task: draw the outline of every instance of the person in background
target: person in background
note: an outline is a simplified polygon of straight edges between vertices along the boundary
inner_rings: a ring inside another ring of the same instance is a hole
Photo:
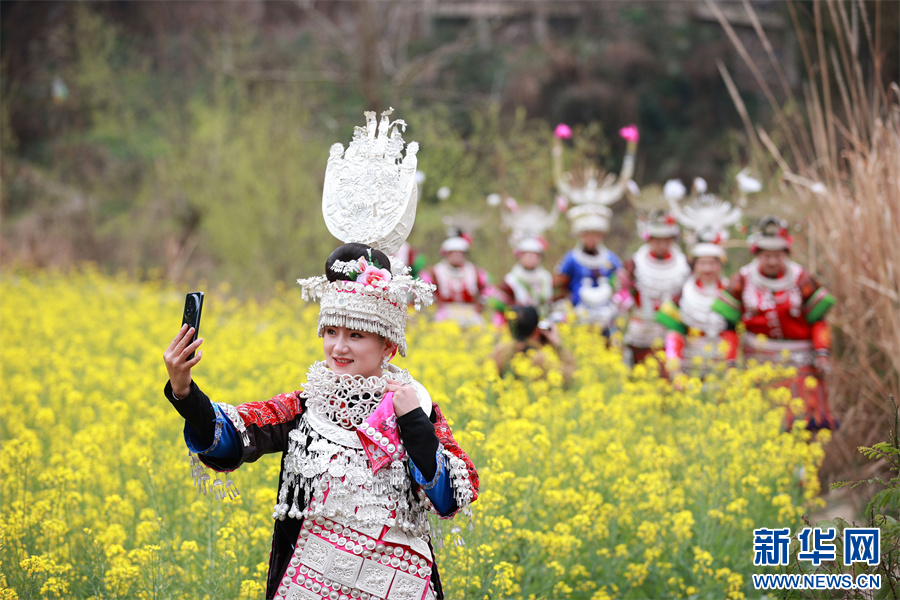
[[[553,275],[541,265],[547,242],[536,238],[527,238],[520,241],[514,249],[516,263],[495,288],[496,293],[491,300],[492,307],[504,313],[510,306],[534,306],[542,319],[549,315],[553,291]]]
[[[620,129],[619,134],[626,142],[626,149],[620,173],[616,175],[590,164],[565,172],[563,168],[563,140],[571,138],[574,133],[566,124],[559,124],[555,131],[552,151],[554,178],[559,195],[558,202],[567,212],[573,235],[579,239],[579,245],[565,255],[554,271],[555,299],[570,301],[579,322],[598,326],[607,337],[610,333],[618,310],[613,298],[616,272],[623,266],[618,256],[603,245],[605,234],[610,230],[611,206],[620,200],[631,185],[639,136],[637,127],[632,124]]]
[[[552,367],[552,362],[545,349],[552,348],[559,360],[559,369],[566,387],[570,386],[575,370],[575,359],[571,352],[564,348],[556,324],[545,320],[540,320],[536,308],[532,306],[517,306],[508,310],[507,320],[513,340],[499,343],[495,348],[492,356],[501,377],[510,370],[510,366],[515,356],[523,354],[529,357],[533,364],[542,370],[545,375]]]
[[[683,207],[673,202],[673,212],[676,219],[688,233],[691,275],[673,299],[663,303],[656,315],[656,320],[668,329],[665,347],[667,372],[671,376],[683,371],[702,377],[725,358],[720,346],[724,337],[733,345],[735,332],[726,328],[725,318],[712,310],[712,305],[727,282],[722,273],[726,257],[725,243],[729,237],[728,228],[740,220],[743,211],[711,194],[701,194],[691,203]]]
[[[599,325],[607,336],[617,311],[613,298],[616,274],[624,265],[619,257],[602,243],[610,227],[609,218],[612,212],[607,207],[582,205],[568,211],[572,233],[579,238],[579,244],[565,255],[555,269],[554,282],[557,299],[569,298],[579,322]]]
[[[486,271],[478,267],[468,260],[468,253],[471,247],[471,240],[460,233],[447,238],[441,245],[442,260],[422,272],[422,279],[436,285],[436,321],[453,320],[463,327],[470,327],[483,325],[482,311],[487,299],[486,294],[489,290],[489,279]]]
[[[640,364],[650,357],[656,348],[662,348],[667,332],[665,327],[656,321],[656,313],[664,303],[673,299],[680,291],[691,272],[687,259],[675,242],[679,229],[674,216],[663,210],[654,210],[641,224],[641,235],[646,241],[625,264],[619,272],[617,298],[621,310],[630,314],[624,337],[626,348],[626,360],[633,365]]]
[[[427,259],[425,255],[412,247],[406,240],[397,251],[390,256],[392,263],[396,262],[395,259],[410,269],[410,275],[417,278],[425,266]]]
[[[796,366],[798,375],[777,385],[790,388],[793,397],[803,398],[805,406],[804,417],[810,430],[835,429],[839,426],[829,408],[825,378],[830,369],[831,334],[825,316],[835,303],[834,297],[804,268],[789,258],[793,240],[785,221],[771,214],[760,221],[757,231],[749,239],[753,260],[734,275],[713,304],[711,309],[723,316],[732,330],[741,322],[746,330],[741,340],[744,361],[754,360]],[[728,360],[737,361],[738,345],[735,335],[728,351]],[[786,425],[789,429],[795,417],[789,409],[786,418]]]

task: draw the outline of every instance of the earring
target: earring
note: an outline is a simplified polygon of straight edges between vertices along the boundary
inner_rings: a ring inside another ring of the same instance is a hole
[[[389,358],[387,357],[383,357],[382,365],[382,369],[383,371],[387,371],[388,369],[388,362]]]

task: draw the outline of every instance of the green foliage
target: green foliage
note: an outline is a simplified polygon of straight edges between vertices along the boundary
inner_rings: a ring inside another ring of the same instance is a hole
[[[871,460],[884,460],[889,470],[895,474],[888,482],[879,477],[874,477],[866,482],[870,484],[876,484],[886,487],[874,496],[867,508],[867,514],[874,515],[879,513],[888,514],[886,513],[900,514],[900,438],[898,438],[898,430],[900,430],[900,416],[893,395],[888,398],[894,410],[894,424],[890,441],[877,443],[872,447],[860,447],[859,452]]]
[[[352,127],[362,122],[360,96],[334,88],[275,80],[264,82],[214,73],[197,83],[172,86],[174,74],[153,63],[139,41],[90,6],[73,6],[71,20],[56,30],[50,49],[55,67],[47,71],[48,80],[57,72],[71,92],[65,101],[48,109],[58,116],[44,153],[15,155],[27,163],[32,177],[3,177],[4,195],[17,217],[43,213],[45,238],[70,240],[71,262],[88,259],[113,269],[149,270],[160,267],[174,280],[226,281],[252,293],[317,272],[336,242],[322,225],[321,188],[329,145],[349,142]],[[397,115],[410,123],[405,138],[420,142],[419,169],[426,174],[411,243],[434,263],[445,232],[443,216],[464,212],[480,220],[471,257],[500,278],[513,264],[506,233],[500,230],[501,209],[486,206],[485,197],[492,192],[514,197],[520,204],[537,203],[549,208],[554,200],[550,149],[552,134],[549,122],[530,118],[522,108],[507,115],[498,103],[475,103],[473,108],[431,102],[426,108],[397,104]],[[593,162],[617,171],[621,157],[612,153],[599,121],[580,128],[579,141],[566,151],[567,166]],[[258,41],[244,30],[229,36],[237,62],[260,51]],[[564,218],[549,235],[552,246],[547,258],[548,266],[572,245]],[[305,40],[296,43],[311,50],[296,60],[307,69],[329,52]],[[15,219],[4,227],[13,239],[35,235]],[[88,243],[76,243],[68,211],[76,210],[83,225],[76,230]],[[16,140],[11,136],[3,139],[4,154],[15,151]],[[449,199],[438,201],[437,190],[443,186],[452,190]],[[212,64],[220,60],[219,51],[210,43]],[[4,103],[4,120],[11,113]]]
[[[411,243],[427,252],[432,262],[437,261],[439,244],[444,238],[443,215],[468,214],[482,223],[474,235],[472,259],[496,277],[502,277],[514,263],[506,233],[501,226],[502,208],[488,207],[486,197],[493,193],[514,198],[520,205],[537,204],[549,210],[553,205],[556,194],[551,161],[552,127],[544,120],[530,119],[522,108],[507,118],[496,103],[469,112],[470,132],[465,138],[451,125],[448,108],[440,106],[403,117],[412,125],[406,137],[420,142],[419,168],[426,176],[419,202],[416,225],[411,236]],[[567,167],[610,161],[609,146],[600,123],[592,123],[577,130],[584,135],[566,154]],[[548,264],[573,246],[565,219],[561,216],[555,228],[547,233],[552,248],[548,253]],[[437,200],[437,189],[447,186],[452,192],[445,201]],[[621,168],[621,156],[613,156],[614,170]]]
[[[132,161],[144,162],[169,153],[169,147],[166,138],[173,114],[164,105],[164,86],[160,85],[159,76],[142,50],[114,25],[84,6],[74,8],[72,24],[64,32],[67,38],[65,45],[74,49],[62,72],[62,79],[69,82],[72,94],[64,101],[72,104],[66,108],[72,118],[65,124],[59,144],[88,144],[105,155],[111,167]]]
[[[839,482],[832,485],[832,489],[848,486],[855,487],[864,484],[885,486],[871,500],[866,510],[868,527],[877,527],[880,531],[880,563],[874,567],[864,563],[855,563],[851,566],[842,566],[842,560],[824,562],[819,568],[798,560],[797,554],[800,550],[799,540],[793,538],[790,549],[790,563],[786,569],[791,573],[850,574],[856,577],[863,573],[882,575],[882,587],[878,590],[842,590],[840,597],[863,600],[878,599],[900,599],[900,525],[895,517],[900,511],[900,442],[898,438],[900,415],[894,397],[890,395],[889,400],[893,407],[894,427],[889,441],[878,443],[871,447],[860,447],[859,452],[871,460],[883,460],[887,468],[894,476],[886,481],[881,477],[873,477],[867,480],[854,482]],[[843,556],[843,532],[845,528],[858,526],[839,518],[811,524],[804,518],[806,525],[826,530],[832,528],[836,530],[834,544],[837,558]],[[836,598],[836,592],[817,590],[785,590],[778,593],[779,598]]]
[[[263,36],[259,22],[242,20],[240,6],[218,12],[216,29],[188,10],[144,6],[126,16],[102,5],[72,4],[36,38],[26,68],[35,70],[11,88],[5,85],[0,125],[34,118],[30,138],[2,129],[4,214],[3,233],[21,254],[12,259],[39,265],[96,261],[108,269],[161,269],[175,280],[227,280],[240,289],[260,289],[315,272],[336,243],[322,226],[319,204],[328,145],[348,142],[353,126],[362,123],[362,110],[386,108],[366,105],[356,55],[307,23],[284,24],[298,35]],[[485,197],[493,192],[550,208],[554,199],[550,149],[554,124],[566,119],[579,135],[566,149],[567,168],[592,163],[614,172],[621,167],[622,143],[610,133],[637,115],[642,132],[638,171],[640,182],[662,171],[672,175],[685,148],[704,147],[701,138],[684,135],[689,121],[673,121],[689,98],[690,77],[682,68],[663,73],[638,42],[624,43],[624,60],[606,60],[614,44],[585,24],[559,38],[561,54],[550,55],[541,43],[512,38],[496,23],[489,48],[472,45],[423,64],[428,75],[394,89],[388,72],[376,88],[410,125],[406,138],[420,142],[419,165],[426,177],[411,243],[434,263],[444,233],[443,216],[464,211],[481,220],[471,256],[498,279],[514,264],[498,209],[486,206]],[[457,24],[443,23],[428,40],[412,37],[402,60],[413,61],[441,49],[465,33]],[[624,255],[636,240],[626,202],[617,205],[616,228],[607,241],[613,250]],[[623,7],[625,24],[639,37],[666,25],[655,12]],[[685,40],[710,38],[702,24],[677,31],[679,43],[663,50],[675,66],[692,52]],[[551,267],[572,244],[564,218],[547,234],[551,245],[544,262]],[[673,127],[669,140],[678,140],[660,161],[652,158],[661,130]],[[197,30],[186,43],[171,18],[197,19]],[[534,90],[531,113],[516,107],[515,89]],[[58,76],[68,88],[67,98],[51,101],[48,87]],[[451,197],[438,201],[437,189],[447,186]],[[28,250],[36,238],[44,253]],[[655,105],[646,116],[642,105]],[[362,14],[351,6],[347,15]]]
[[[238,84],[222,84],[211,104],[197,101],[192,104],[190,125],[183,145],[167,165],[167,177],[159,182],[170,206],[180,206],[183,215],[196,215],[203,253],[215,257],[219,277],[265,288],[276,280],[284,281],[319,271],[324,260],[320,249],[332,240],[323,225],[321,213],[321,178],[329,144],[315,129],[312,115],[298,90],[276,88],[252,90]]]

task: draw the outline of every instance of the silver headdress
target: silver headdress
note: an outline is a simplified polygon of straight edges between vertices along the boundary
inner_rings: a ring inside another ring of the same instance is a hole
[[[729,239],[728,228],[741,220],[742,210],[710,193],[705,193],[705,185],[699,186],[695,183],[695,189],[698,193],[694,197],[691,202],[681,205],[678,199],[669,199],[672,215],[689,233],[685,236],[690,249],[690,253],[693,257],[710,256],[725,259],[724,243]]]
[[[457,251],[467,252],[470,250],[474,232],[483,224],[484,220],[482,217],[478,217],[470,213],[462,212],[451,215],[445,215],[442,220],[446,230],[446,239],[441,243],[440,252],[444,255],[450,252]]]
[[[787,221],[775,215],[766,215],[760,221],[756,228],[756,231],[748,237],[751,253],[755,255],[762,250],[785,250],[789,252],[792,246],[793,240]]]
[[[409,142],[403,157],[404,141],[400,132],[407,125],[401,120],[390,122],[390,109],[382,113],[380,123],[376,125],[375,112],[366,112],[366,128],[356,127],[350,144],[346,151],[340,143],[332,145],[326,169],[323,197],[323,215],[330,232],[344,243],[361,243],[388,254],[395,252],[408,237],[414,221],[418,196],[416,184],[416,142]],[[408,319],[407,305],[410,298],[417,311],[433,301],[433,285],[411,277],[404,266],[391,271],[390,265],[379,265],[369,254],[350,261],[336,261],[330,269],[353,280],[330,281],[323,275],[298,280],[305,300],[320,302],[318,333],[321,338],[326,327],[340,326],[379,334],[395,342],[402,357],[406,355],[405,327]]]
[[[407,125],[401,120],[389,121],[393,108],[382,113],[380,123],[376,124],[375,111],[365,111],[366,127],[355,127],[352,141],[346,151],[341,143],[332,144],[325,174],[323,194],[323,215],[327,226],[332,235],[346,243],[357,242],[369,245],[388,254],[395,252],[408,237],[415,219],[418,191],[416,183],[416,173],[418,142],[410,142],[406,148],[406,156],[401,155],[405,145],[401,133]]]
[[[558,218],[558,212],[555,206],[550,212],[538,205],[529,205],[521,206],[511,197],[506,200],[506,209],[501,216],[502,228],[510,232],[509,242],[515,252],[543,252],[545,243],[544,233],[555,225]]]
[[[620,130],[620,135],[628,141],[625,156],[620,174],[606,173],[594,166],[588,166],[577,172],[573,171],[563,172],[562,153],[562,140],[571,137],[572,133],[568,126],[561,124],[556,128],[553,150],[554,176],[558,192],[567,202],[576,205],[567,212],[574,234],[586,231],[609,231],[612,211],[609,207],[620,200],[625,193],[634,171],[635,156],[638,139],[637,126],[631,125]]]
[[[640,189],[633,182],[629,187],[630,194],[629,198],[637,213],[637,225],[640,236],[646,240],[653,237],[665,238],[676,237],[679,233],[678,223],[673,215],[669,211],[671,203],[680,201],[686,194],[687,190],[680,180],[673,179],[667,181],[665,186],[653,185]]]

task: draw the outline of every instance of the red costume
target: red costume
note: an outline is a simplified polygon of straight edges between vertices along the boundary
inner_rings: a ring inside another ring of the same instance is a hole
[[[815,366],[816,356],[828,356],[831,342],[830,331],[824,317],[836,300],[800,265],[788,260],[784,270],[777,278],[766,277],[760,270],[759,263],[755,260],[736,273],[713,305],[713,309],[724,317],[732,327],[740,322],[747,328],[742,340],[744,358],[792,365],[798,367],[798,377],[779,384],[791,388],[792,394],[804,400],[810,429],[835,428],[836,424],[828,406],[824,381]],[[726,356],[733,362],[738,355],[735,336]],[[812,389],[805,383],[808,376],[815,378],[816,384]],[[793,416],[789,410],[787,426],[793,422]]]
[[[439,321],[451,319],[457,322],[463,327],[479,325],[483,323],[481,312],[486,300],[486,294],[489,290],[489,282],[487,272],[468,261],[461,267],[453,267],[445,259],[421,273],[422,279],[436,285],[435,297],[437,308],[435,319]]]

